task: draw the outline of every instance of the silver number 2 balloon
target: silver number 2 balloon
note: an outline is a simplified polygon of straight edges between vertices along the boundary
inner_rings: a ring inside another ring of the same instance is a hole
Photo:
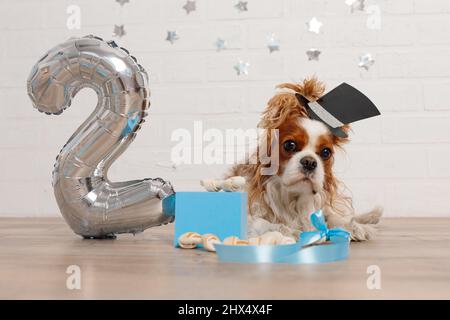
[[[34,105],[39,111],[49,114],[59,114],[71,104],[71,100],[79,90],[86,87],[94,89],[99,97],[96,108],[69,139],[57,157],[53,173],[53,184],[55,196],[62,215],[75,233],[87,238],[101,238],[114,237],[118,233],[137,233],[149,227],[172,222],[174,218],[172,198],[173,189],[170,183],[159,178],[120,182],[110,182],[107,177],[108,168],[126,149],[133,140],[146,115],[149,104],[148,76],[144,69],[124,48],[119,48],[113,41],[107,42],[95,36],[71,39],[51,49],[34,65],[27,83],[28,93]]]

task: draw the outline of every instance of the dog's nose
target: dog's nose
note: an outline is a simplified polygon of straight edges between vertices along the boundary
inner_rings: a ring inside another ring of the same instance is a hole
[[[317,162],[313,157],[309,156],[304,156],[300,161],[301,164],[304,170],[309,172],[314,171],[317,166]]]

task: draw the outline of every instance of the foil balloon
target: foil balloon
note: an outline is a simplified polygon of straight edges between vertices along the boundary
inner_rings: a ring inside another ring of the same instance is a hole
[[[75,233],[86,238],[107,238],[119,233],[137,233],[149,227],[173,222],[174,216],[172,203],[174,191],[170,183],[158,178],[119,182],[111,182],[107,177],[108,168],[129,146],[143,122],[149,106],[148,76],[145,70],[127,50],[119,47],[113,42],[106,42],[94,35],[81,38],[73,38],[49,50],[33,67],[27,83],[28,94],[36,109],[47,114],[61,114],[71,103],[71,99],[82,89],[86,87],[94,89],[98,96],[98,103],[91,115],[87,118],[73,134],[64,146],[57,157],[53,172],[53,181],[54,193],[61,212],[66,221]]]

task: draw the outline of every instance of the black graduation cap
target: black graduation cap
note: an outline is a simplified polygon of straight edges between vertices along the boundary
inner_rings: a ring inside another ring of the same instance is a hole
[[[370,101],[368,97],[347,83],[343,83],[338,86],[317,100],[312,102],[302,95],[296,92],[296,96],[300,103],[307,109],[308,115],[311,119],[317,120],[326,124],[334,135],[345,138],[348,135],[340,128],[344,125],[361,120],[379,115],[381,114],[374,104]]]

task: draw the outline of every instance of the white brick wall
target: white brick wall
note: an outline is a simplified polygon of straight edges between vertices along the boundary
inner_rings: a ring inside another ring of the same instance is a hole
[[[25,82],[31,67],[41,54],[54,45],[72,36],[94,34],[110,40],[114,24],[125,24],[127,35],[117,42],[131,51],[151,74],[152,106],[148,120],[130,148],[110,170],[111,178],[117,180],[162,176],[172,181],[177,190],[198,190],[199,178],[218,176],[226,169],[226,165],[185,165],[170,170],[171,130],[181,127],[192,129],[194,120],[203,120],[205,127],[216,127],[220,129],[254,126],[266,102],[274,93],[274,86],[281,82],[294,81],[315,73],[331,88],[343,81],[353,84],[369,95],[382,112],[383,116],[354,124],[352,142],[338,160],[336,170],[353,193],[356,209],[364,211],[379,203],[385,207],[387,216],[450,216],[450,204],[447,199],[450,191],[450,36],[450,0],[375,0],[367,2],[381,6],[381,30],[369,30],[366,26],[367,14],[358,11],[352,14],[342,0],[248,0],[248,12],[238,13],[233,6],[238,0],[197,0],[197,11],[187,15],[182,8],[185,0],[132,0],[122,7],[112,0],[89,1],[85,0],[62,1],[0,0],[0,126],[2,133],[0,140],[0,216],[58,216],[58,211],[53,197],[50,179],[55,157],[60,148],[95,105],[96,95],[89,90],[79,93],[72,106],[60,116],[46,116],[33,109],[26,93]],[[81,7],[82,30],[67,30],[66,25],[66,9],[71,3]],[[357,67],[359,54],[371,52],[377,61],[368,72]],[[304,23],[314,16],[324,23],[321,35],[307,33]],[[232,68],[239,58],[250,62],[249,75],[238,77]],[[267,35],[274,33],[281,43],[281,51],[270,54],[266,47]],[[322,50],[319,62],[306,60],[305,50],[314,46]],[[164,40],[167,30],[177,30],[181,39],[173,45]],[[229,50],[216,52],[213,44],[218,37],[226,38]]]

